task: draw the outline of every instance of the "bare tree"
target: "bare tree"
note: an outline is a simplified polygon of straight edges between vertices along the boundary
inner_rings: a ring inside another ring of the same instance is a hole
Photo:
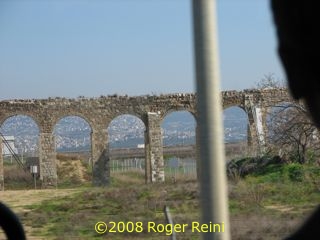
[[[283,103],[283,104],[275,106],[269,116],[268,123],[270,148],[276,151],[289,161],[295,162],[304,163],[310,160],[307,155],[310,153],[315,157],[320,154],[319,144],[320,140],[317,128],[309,118],[307,110],[305,106],[299,103]],[[278,79],[271,73],[263,75],[265,76],[256,84],[256,88],[260,89],[275,88],[281,88],[285,87],[284,82]]]
[[[285,87],[284,81],[282,80],[276,79],[273,73],[267,73],[269,74],[265,74],[262,79],[258,82],[256,84],[256,88],[260,89],[273,88],[280,88]]]
[[[320,154],[319,153],[319,135],[317,129],[308,117],[306,108],[302,105],[297,103],[290,104],[284,104],[276,107],[275,111],[271,112],[271,117],[268,124],[269,126],[270,137],[269,141],[274,145],[275,149],[279,150],[281,154],[287,156],[289,161],[293,161],[301,163],[305,163],[311,159],[307,159],[307,154],[311,152],[316,155]]]

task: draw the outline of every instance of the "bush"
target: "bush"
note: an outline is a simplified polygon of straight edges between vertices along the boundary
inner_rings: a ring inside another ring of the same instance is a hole
[[[265,156],[261,157],[250,157],[237,160],[231,160],[227,165],[227,174],[229,178],[229,179],[233,179],[236,177],[244,177],[251,174],[260,175],[265,175],[271,172],[276,172],[283,164],[283,163],[282,159],[278,156]]]
[[[304,170],[302,165],[300,164],[291,164],[286,167],[287,177],[292,181],[298,182],[302,182],[304,178]]]

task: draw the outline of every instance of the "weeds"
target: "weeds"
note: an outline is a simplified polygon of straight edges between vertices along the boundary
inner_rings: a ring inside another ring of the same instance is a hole
[[[168,205],[175,223],[183,223],[191,225],[191,222],[200,220],[200,210],[201,204],[198,184],[196,180],[177,178],[176,182],[169,181],[159,184],[145,184],[144,171],[136,171],[117,173],[112,173],[112,180],[109,188],[96,188],[82,186],[75,191],[67,189],[57,189],[56,193],[65,192],[63,196],[53,198],[24,205],[19,203],[19,214],[25,226],[30,230],[27,237],[55,239],[129,239],[168,239],[164,234],[143,232],[138,234],[127,233],[98,236],[94,231],[94,225],[97,221],[134,222],[141,221],[146,226],[148,222],[164,223],[163,206]],[[290,165],[272,164],[257,172],[249,174],[245,177],[236,176],[236,178],[229,182],[229,206],[231,214],[231,225],[232,239],[279,239],[283,238],[293,231],[301,221],[301,215],[307,215],[320,200],[319,183],[320,170],[312,166],[293,167]],[[200,239],[200,234],[192,233],[190,228],[187,228],[185,233],[177,234],[178,239]],[[78,164],[76,159],[69,164]],[[46,192],[40,191],[39,195]],[[88,169],[85,165],[83,169]]]

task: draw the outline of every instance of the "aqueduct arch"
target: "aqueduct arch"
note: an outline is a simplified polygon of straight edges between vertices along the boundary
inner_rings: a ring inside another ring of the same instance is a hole
[[[80,98],[74,99],[58,98],[23,100],[6,100],[0,101],[0,123],[10,116],[19,114],[31,116],[39,126],[40,135],[39,144],[40,178],[43,182],[56,179],[54,139],[52,134],[56,121],[66,115],[82,116],[90,125],[92,129],[91,137],[92,141],[92,158],[94,165],[94,177],[93,181],[94,185],[104,185],[108,184],[109,178],[109,158],[108,137],[106,124],[110,123],[115,117],[124,114],[130,114],[139,117],[146,125],[145,138],[146,163],[146,182],[164,181],[164,172],[161,127],[161,121],[167,113],[173,110],[182,110],[191,112],[197,120],[196,103],[196,94],[167,94],[165,95],[148,95],[135,97],[114,95],[112,96],[102,96],[98,98]],[[268,108],[275,105],[279,102],[293,102],[286,88],[279,88],[275,89],[265,89],[259,90],[255,89],[240,91],[222,91],[223,107],[238,106],[244,109],[248,116],[251,142],[260,145],[264,143],[262,138],[265,136],[266,113]],[[3,179],[2,154],[0,157],[0,180]]]
[[[39,141],[39,127],[37,123],[31,116],[27,115],[17,114],[19,115],[15,115],[9,116],[0,123],[0,130],[1,134],[5,136],[12,135],[12,130],[14,127],[14,131],[20,132],[19,133],[16,137],[15,141],[22,143],[22,148],[18,149],[16,149],[17,153],[23,154],[25,151],[26,137],[24,133],[23,133],[26,127],[30,127],[35,130],[34,131],[32,136],[27,136],[32,138],[31,142],[34,144],[28,146],[29,150],[31,150],[31,151],[33,158],[36,154],[37,156]],[[22,120],[24,124],[20,124],[18,123]]]

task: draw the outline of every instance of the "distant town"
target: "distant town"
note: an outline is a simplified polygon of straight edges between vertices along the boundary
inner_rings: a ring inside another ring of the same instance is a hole
[[[30,117],[20,115],[10,118],[5,121],[0,128],[0,132],[7,137],[11,145],[15,152],[20,154],[37,155],[39,130],[35,122]],[[56,143],[56,148],[58,152],[69,151],[90,151],[90,137],[91,129],[88,123],[80,117],[70,116],[62,119],[57,123],[54,132]],[[145,127],[143,122],[139,119],[131,115],[122,115],[113,120],[108,126],[109,142],[111,148],[135,148],[144,146],[144,135]],[[162,125],[163,137],[163,142],[164,146],[183,145],[195,144],[195,133],[196,123],[194,117],[188,112],[183,111],[169,114],[163,121]],[[233,142],[242,141],[247,138],[247,117],[241,108],[233,107],[224,111],[225,142]],[[8,152],[4,147],[3,154]]]

